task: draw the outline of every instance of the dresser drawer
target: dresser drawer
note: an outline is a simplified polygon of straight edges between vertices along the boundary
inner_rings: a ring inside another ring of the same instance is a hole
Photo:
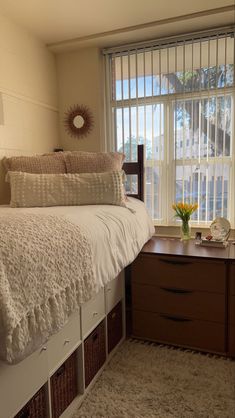
[[[133,311],[133,336],[160,342],[168,343],[206,350],[221,353],[225,353],[225,329],[224,325],[208,321],[192,320],[186,318],[167,315],[161,315],[156,313],[139,311]]]
[[[121,273],[118,277],[108,283],[105,287],[106,307],[106,313],[109,313],[123,297],[123,288],[124,284],[123,281],[124,277]]]
[[[16,365],[8,365],[4,363],[0,363],[0,414],[1,418],[12,418],[32,397],[44,384],[47,380],[47,350],[40,349]]]
[[[63,329],[56,334],[52,336],[48,342],[48,365],[50,373],[55,370],[66,357],[71,353],[81,340],[80,329],[80,316],[79,312],[77,312],[71,316],[67,324],[63,328]]]
[[[182,289],[164,286],[160,287],[138,284],[140,283],[133,283],[132,288],[132,297],[133,309],[160,313],[177,314],[191,318],[211,321],[224,323],[225,317],[225,294],[202,292],[194,290]]]
[[[132,265],[132,281],[135,282],[157,286],[174,287],[192,290],[198,290],[219,293],[225,293],[226,264],[223,262],[212,260],[199,260],[188,257],[158,256],[154,255],[140,254]]]
[[[82,330],[82,334],[83,338],[88,335],[91,330],[104,318],[105,314],[105,306],[104,289],[103,289],[89,301],[82,305],[81,308],[81,316]]]

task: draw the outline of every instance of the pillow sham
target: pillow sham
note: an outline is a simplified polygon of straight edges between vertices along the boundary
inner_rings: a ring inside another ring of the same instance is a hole
[[[63,152],[59,152],[57,153],[52,153],[43,155],[27,156],[16,156],[8,158],[5,157],[3,160],[3,164],[7,172],[8,171],[22,172],[33,173],[51,173],[55,174],[60,173],[66,173],[66,167]]]
[[[117,171],[121,170],[125,158],[124,154],[117,152],[99,152],[95,153],[93,152],[75,151],[69,152],[64,152],[64,155],[66,167],[68,173],[97,173],[111,171]]]
[[[39,207],[54,206],[106,204],[113,205],[125,206],[125,197],[123,185],[123,181],[124,171],[117,171],[102,173],[65,174],[34,174],[22,172],[14,172],[8,171],[11,189],[11,196],[10,207]]]

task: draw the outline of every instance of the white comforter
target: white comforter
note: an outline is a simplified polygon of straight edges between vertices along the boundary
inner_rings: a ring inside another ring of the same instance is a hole
[[[30,218],[34,214],[39,220],[42,215],[53,219],[52,226],[56,218],[63,220],[60,227],[62,231],[68,221],[69,229],[74,225],[74,230],[78,232],[79,239],[83,237],[89,252],[86,263],[83,259],[83,272],[79,263],[82,258],[82,253],[78,247],[74,258],[72,248],[65,250],[70,252],[70,263],[78,263],[72,270],[71,276],[76,277],[77,271],[81,276],[83,290],[70,297],[72,304],[66,299],[61,301],[64,311],[57,322],[52,318],[50,322],[50,329],[37,336],[37,327],[35,327],[33,335],[26,336],[31,343],[22,346],[22,334],[21,341],[17,341],[18,329],[16,333],[17,320],[20,321],[20,310],[11,305],[14,298],[8,303],[9,292],[12,288],[7,281],[3,263],[0,273],[0,286],[7,286],[7,292],[1,287],[0,294],[3,303],[0,307],[0,355],[3,360],[10,362],[17,362],[36,349],[51,335],[64,325],[67,319],[67,315],[78,309],[79,304],[87,300],[92,294],[118,275],[120,271],[135,259],[144,244],[154,234],[154,227],[143,203],[133,198],[128,198],[128,208],[107,205],[91,206],[80,206],[37,208],[11,208],[4,206],[0,207],[0,221],[15,215],[19,219]],[[84,272],[89,264],[91,271],[87,274],[88,290],[84,289]],[[8,318],[3,310],[4,306],[11,310]],[[30,283],[24,283],[24,293],[30,287]],[[76,233],[71,244],[77,246]],[[9,340],[9,335],[14,335],[14,344]],[[67,276],[63,286],[68,287]],[[42,311],[38,311],[35,315],[36,319]],[[63,265],[60,258],[60,267],[63,271]],[[41,286],[36,280],[34,286]],[[34,260],[32,259],[32,271],[34,268]],[[62,257],[64,252],[60,253],[57,257]],[[1,248],[4,252],[4,246],[1,242]],[[32,258],[30,253],[27,262]],[[32,329],[28,326],[27,333]],[[20,346],[20,353],[16,352]],[[8,329],[8,335],[4,330]],[[8,351],[4,348],[8,346]],[[56,234],[58,239],[58,230]]]

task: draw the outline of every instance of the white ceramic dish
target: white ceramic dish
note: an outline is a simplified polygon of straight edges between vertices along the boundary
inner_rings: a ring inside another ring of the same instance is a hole
[[[211,223],[210,228],[211,234],[213,238],[211,239],[218,241],[223,241],[227,239],[229,235],[231,226],[229,222],[226,218],[220,217],[218,217]]]

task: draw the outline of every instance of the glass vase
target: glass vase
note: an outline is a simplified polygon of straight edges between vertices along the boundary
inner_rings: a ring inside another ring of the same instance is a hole
[[[189,221],[183,221],[182,219],[181,230],[181,241],[185,241],[190,240],[191,236],[191,230],[190,226]]]

